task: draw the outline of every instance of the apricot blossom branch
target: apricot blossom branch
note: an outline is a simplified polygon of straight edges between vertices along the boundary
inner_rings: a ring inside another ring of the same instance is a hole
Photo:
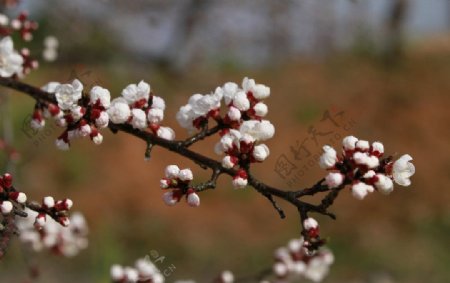
[[[98,130],[107,127],[114,133],[122,132],[137,137],[146,143],[145,157],[150,159],[150,151],[156,145],[190,159],[204,169],[209,169],[213,172],[210,180],[196,185],[192,184],[194,177],[190,168],[182,169],[175,165],[167,166],[165,173],[165,178],[161,179],[160,186],[165,192],[162,197],[166,204],[173,206],[185,197],[189,206],[196,207],[200,205],[199,192],[215,188],[219,176],[224,174],[233,177],[232,185],[238,189],[249,186],[268,199],[281,218],[285,218],[285,214],[274,198],[283,199],[297,208],[300,218],[301,233],[304,239],[304,246],[311,252],[318,251],[325,242],[314,229],[312,234],[309,213],[317,213],[336,218],[329,210],[341,191],[349,185],[354,198],[362,199],[375,189],[387,195],[393,190],[393,180],[402,185],[410,185],[409,177],[414,173],[414,166],[410,163],[411,157],[407,154],[394,163],[391,156],[383,159],[384,147],[380,142],[371,143],[350,136],[343,139],[343,151],[340,156],[331,146],[324,146],[324,152],[319,161],[319,166],[331,172],[311,187],[295,190],[284,190],[273,187],[258,180],[251,172],[251,165],[256,162],[263,162],[269,155],[269,148],[260,142],[271,138],[274,134],[274,127],[269,121],[261,119],[267,114],[267,106],[261,101],[269,96],[270,89],[245,77],[241,90],[235,83],[228,83],[207,95],[195,94],[189,99],[189,103],[181,107],[177,115],[177,119],[181,126],[192,132],[200,131],[183,140],[175,140],[175,132],[170,128],[161,126],[164,115],[165,105],[164,100],[151,92],[150,85],[142,81],[137,84],[130,84],[122,92],[122,96],[111,101],[110,91],[99,86],[93,87],[89,93],[84,93],[82,83],[76,79],[70,84],[50,83],[40,89],[11,78],[0,78],[0,85],[14,89],[33,97],[37,101],[31,126],[40,130],[45,124],[45,117],[53,117],[57,124],[66,129],[56,142],[59,149],[68,150],[72,139],[79,137],[90,137],[96,145],[102,143],[103,137]],[[221,162],[189,149],[191,145],[219,133],[220,139],[215,148],[216,154],[225,154]],[[314,204],[302,201],[302,197],[326,192],[319,204]],[[29,207],[43,214],[47,214],[56,219],[61,219],[59,215],[27,203]],[[224,117],[220,115],[222,98],[225,102],[228,111]],[[215,127],[209,128],[210,118],[216,122]]]

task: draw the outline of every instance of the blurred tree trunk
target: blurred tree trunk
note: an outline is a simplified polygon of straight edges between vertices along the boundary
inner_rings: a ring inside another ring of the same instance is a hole
[[[269,10],[271,25],[269,40],[270,58],[277,62],[283,59],[288,57],[292,53],[289,32],[289,28],[286,19],[287,16],[292,3],[291,1],[271,1]]]
[[[313,53],[321,57],[325,57],[331,53],[335,50],[336,37],[336,18],[335,5],[334,1],[315,1],[314,12],[315,17],[313,23],[315,27],[315,37],[314,48]]]
[[[194,34],[199,22],[204,19],[204,16],[207,12],[211,3],[211,0],[192,0],[185,4],[180,14],[179,20],[171,35],[165,50],[159,58],[156,58],[158,67],[170,74],[175,75],[181,75],[189,63],[189,59],[194,54],[189,54],[188,45]]]
[[[386,38],[386,44],[384,52],[384,56],[387,63],[397,63],[401,60],[404,53],[404,46],[403,29],[405,20],[407,15],[407,11],[409,6],[409,0],[393,0],[391,5],[388,9],[388,14],[386,26],[387,37]]]

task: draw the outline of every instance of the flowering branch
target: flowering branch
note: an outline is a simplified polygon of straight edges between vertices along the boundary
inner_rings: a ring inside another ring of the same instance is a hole
[[[352,185],[352,191],[355,197],[362,198],[369,192],[373,191],[371,184],[378,182],[374,178],[377,172],[386,174],[386,167],[393,168],[391,157],[379,160],[379,158],[383,153],[383,148],[371,148],[366,141],[359,141],[353,137],[344,142],[344,153],[343,157],[337,157],[336,151],[328,146],[324,146],[324,154],[321,158],[321,167],[330,170],[335,170],[340,173],[330,173],[311,187],[297,190],[284,190],[273,187],[258,180],[250,171],[250,165],[256,153],[256,147],[253,140],[244,135],[238,141],[242,149],[236,149],[234,145],[225,150],[229,153],[221,163],[189,149],[191,145],[217,133],[222,135],[222,146],[227,146],[227,138],[232,139],[235,133],[228,119],[233,113],[228,113],[225,119],[218,118],[217,109],[208,109],[206,119],[203,115],[193,119],[193,125],[202,130],[184,140],[172,140],[173,134],[159,134],[162,127],[152,124],[148,126],[152,131],[145,131],[142,127],[138,127],[132,118],[130,123],[114,123],[114,114],[120,116],[120,111],[110,111],[114,104],[114,100],[108,111],[111,120],[107,126],[114,133],[121,132],[129,134],[146,142],[148,151],[156,145],[190,159],[203,168],[208,168],[212,170],[212,176],[209,181],[195,186],[186,186],[170,185],[166,188],[179,189],[176,194],[171,192],[170,197],[175,197],[175,204],[190,188],[194,193],[215,188],[218,177],[223,174],[233,177],[233,184],[238,187],[250,186],[269,200],[282,219],[286,216],[275,200],[275,197],[282,199],[295,206],[299,213],[302,225],[302,234],[308,239],[306,230],[303,224],[309,213],[313,212],[329,216],[334,219],[335,215],[328,210],[341,191],[348,185]],[[55,109],[55,105],[61,105],[57,98],[58,93],[53,88],[53,93],[10,78],[0,78],[0,85],[22,92],[34,98],[38,104],[50,111],[58,112],[62,110]],[[85,110],[81,111],[81,117],[74,123],[68,125],[69,130],[84,127],[82,121],[91,119],[96,107],[102,107],[97,101],[93,106],[87,98],[89,94],[79,94]],[[319,204],[313,204],[300,200],[304,196],[317,194],[317,193],[328,192]],[[151,104],[146,100],[135,99],[133,103],[138,106]],[[208,129],[208,117],[213,117],[217,125]],[[150,88],[142,82],[138,85],[133,87]],[[68,138],[62,137],[63,145],[68,145]],[[368,184],[357,180],[371,178]],[[143,108],[149,113],[153,108],[146,106]],[[374,143],[373,147],[380,147],[380,143]],[[130,121],[128,114],[123,121]],[[155,100],[155,96],[153,96],[147,100]],[[62,118],[62,113],[54,115]],[[117,100],[116,107],[121,102]],[[252,152],[253,156],[247,157]],[[101,97],[97,95],[99,102]],[[251,149],[245,149],[246,145]],[[74,82],[71,86],[76,87]],[[265,148],[261,148],[264,153]],[[387,173],[392,175],[392,171]],[[237,164],[240,168],[236,169]]]
[[[302,238],[291,241],[288,248],[283,248],[277,253],[273,270],[275,277],[284,279],[293,274],[299,275],[319,282],[328,271],[328,267],[333,261],[333,255],[323,247],[326,241],[320,237],[318,222],[308,214],[315,213],[337,218],[329,209],[344,188],[350,187],[353,196],[361,200],[376,190],[384,194],[392,193],[394,187],[393,181],[403,186],[410,186],[410,177],[416,172],[409,155],[404,155],[394,162],[391,155],[383,159],[384,147],[379,141],[373,143],[350,136],[343,138],[342,154],[326,144],[318,164],[329,173],[311,187],[294,190],[284,190],[269,185],[257,179],[251,172],[251,165],[265,161],[270,154],[269,147],[263,143],[275,135],[275,127],[265,118],[269,110],[264,100],[270,96],[270,88],[245,77],[241,86],[231,82],[226,83],[208,95],[195,94],[190,97],[188,103],[180,108],[176,116],[178,123],[193,135],[183,140],[175,140],[175,130],[161,125],[164,117],[165,103],[163,99],[152,92],[149,84],[143,81],[136,84],[130,84],[123,89],[120,96],[112,100],[109,90],[97,85],[87,91],[79,80],[64,84],[52,81],[40,89],[17,80],[38,66],[30,56],[29,50],[15,51],[11,37],[7,36],[0,40],[0,85],[28,95],[36,101],[30,125],[33,129],[40,130],[46,125],[46,119],[53,119],[58,126],[64,129],[54,144],[61,150],[69,150],[74,139],[88,137],[98,146],[104,140],[100,130],[108,128],[114,133],[120,132],[131,135],[145,142],[145,159],[150,159],[151,151],[154,146],[159,146],[189,159],[204,169],[210,169],[212,173],[210,180],[196,185],[192,183],[194,176],[190,168],[181,169],[176,165],[167,166],[159,187],[164,190],[163,199],[166,204],[172,206],[178,203],[184,196],[189,207],[198,207],[200,203],[199,192],[216,188],[218,178],[222,175],[232,176],[232,186],[237,189],[252,188],[268,199],[281,218],[285,218],[285,213],[275,200],[281,199],[296,207],[299,213]],[[0,180],[0,206],[5,224],[14,226],[13,221],[9,221],[11,212],[20,216],[27,216],[26,208],[35,214],[34,227],[44,229],[47,216],[64,226],[68,226],[70,221],[67,214],[73,203],[68,199],[56,201],[51,197],[44,197],[42,204],[26,201],[26,195],[13,189],[11,175],[5,174]],[[151,264],[141,260],[137,262],[136,268],[112,267],[113,282],[160,282],[162,277]],[[14,31],[19,32],[25,41],[31,40],[33,31],[38,27],[22,14],[10,24],[4,19],[0,21],[6,36]],[[83,246],[86,231],[83,220],[77,220],[73,233],[76,245],[61,243],[51,238],[52,246],[64,254],[71,254]],[[221,162],[190,149],[191,145],[217,134],[220,138],[214,149],[216,154],[223,156]],[[306,196],[310,196],[325,193],[318,205],[301,200]],[[10,236],[2,229],[0,247],[1,254],[7,245]],[[231,273],[223,273],[217,282],[230,283],[235,279]],[[52,54],[56,51],[57,41],[51,40],[46,44]],[[27,239],[35,244],[36,234],[30,234],[33,240]],[[209,124],[211,119],[217,124],[213,128]],[[227,113],[220,113],[224,107]],[[45,231],[38,235],[46,235]]]

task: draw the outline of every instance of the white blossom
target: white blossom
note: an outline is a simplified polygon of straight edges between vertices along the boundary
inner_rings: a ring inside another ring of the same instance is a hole
[[[209,111],[220,108],[220,98],[217,96],[213,94],[214,95],[201,95],[201,97],[197,96],[196,97],[195,102],[191,104],[193,110],[197,117],[201,116],[205,116]]]
[[[279,277],[283,277],[287,275],[288,271],[289,271],[288,268],[285,263],[279,262],[278,262],[273,265],[273,271],[275,275]]]
[[[111,278],[113,281],[117,281],[121,280],[124,276],[124,271],[123,267],[117,264],[111,266],[110,270],[110,274]]]
[[[5,36],[0,42],[0,77],[10,77],[15,74],[20,75],[23,69],[22,65],[23,63],[23,57],[14,49],[13,42],[10,36]]]
[[[90,91],[90,100],[92,104],[95,104],[98,100],[100,104],[100,105],[106,108],[109,108],[110,104],[111,96],[109,90],[101,87],[99,86],[94,86]]]
[[[356,143],[356,148],[363,151],[367,151],[370,147],[369,142],[365,140],[358,140]]]
[[[189,130],[190,130],[194,129],[193,122],[195,115],[191,105],[189,104],[188,104],[181,107],[180,108],[176,115],[176,119],[180,125],[180,126]]]
[[[227,155],[222,160],[222,165],[224,168],[228,168],[228,169],[232,168],[236,165],[237,159],[238,158],[234,157]]]
[[[227,113],[228,118],[232,121],[239,121],[241,118],[241,111],[235,107],[234,106],[230,106]]]
[[[338,159],[337,158],[337,154],[335,150],[331,147],[327,145],[323,147],[323,149],[324,153],[321,156],[319,162],[320,167],[326,169],[334,167]]]
[[[415,174],[415,166],[410,162],[412,159],[411,155],[405,154],[395,161],[393,165],[393,172],[392,172],[394,180],[396,183],[402,186],[409,186],[411,183],[410,177]]]
[[[260,117],[262,117],[266,116],[268,112],[268,108],[266,104],[262,102],[258,102],[258,103],[254,105],[253,109],[254,109],[256,115]]]
[[[256,84],[254,80],[246,77],[242,82],[242,86],[245,92],[246,92],[250,91],[256,99],[261,100],[266,98],[270,96],[270,88],[262,84]]]
[[[373,142],[372,145],[372,152],[376,152],[380,155],[382,155],[384,152],[384,145],[380,142]]]
[[[237,84],[232,82],[228,82],[224,84],[222,88],[223,93],[223,97],[226,105],[229,105],[232,101],[239,88]]]
[[[88,124],[84,124],[86,125],[81,126],[78,131],[80,136],[82,137],[86,137],[86,136],[90,135],[92,130],[90,125]]]
[[[193,175],[192,171],[188,168],[187,169],[183,169],[179,171],[178,176],[178,178],[182,181],[189,181],[193,180]]]
[[[54,36],[53,36],[49,35],[51,36],[46,36],[44,40],[44,46],[50,48],[58,48],[59,46],[59,40]]]
[[[334,172],[331,172],[326,176],[325,181],[326,185],[331,189],[339,187],[343,182],[345,178],[345,177],[343,174]]]
[[[275,130],[274,126],[267,120],[257,121],[259,120],[247,120],[249,121],[244,121],[241,125],[239,130],[243,134],[248,134],[252,136],[258,141],[264,141],[269,139],[273,137]]]
[[[62,84],[58,85],[55,89],[55,96],[58,103],[59,108],[63,110],[68,110],[78,103],[77,102],[81,99],[82,95],[83,87],[82,83],[77,79],[76,79],[70,84]]]
[[[150,95],[150,85],[143,81],[142,81],[137,84],[130,84],[121,92],[122,96],[127,102],[130,105],[141,100],[148,100]]]
[[[53,197],[49,196],[43,198],[43,204],[48,208],[53,208],[55,204],[55,201]]]
[[[141,129],[145,129],[147,126],[147,117],[144,111],[140,109],[136,108],[135,108],[131,110],[131,116],[132,118],[130,124],[134,127],[132,128]]]
[[[249,109],[250,107],[250,103],[245,92],[241,91],[240,91],[236,93],[233,99],[233,106],[240,110],[241,111],[245,111]]]
[[[394,187],[392,179],[383,174],[377,174],[377,176],[376,174],[377,180],[374,184],[379,191],[384,194],[389,194],[392,192]]]
[[[163,194],[163,200],[167,206],[173,206],[178,203],[179,200],[178,199],[174,197],[174,192],[172,191],[168,191]]]
[[[45,126],[45,120],[43,119],[40,120],[36,119],[32,119],[30,122],[30,126],[32,129],[39,130],[43,129]]]
[[[160,124],[164,117],[164,111],[158,108],[151,108],[148,112],[147,117],[149,122],[155,124]]]
[[[82,107],[78,105],[73,105],[70,110],[72,116],[75,122],[81,119],[85,113],[85,109]]]
[[[67,142],[63,139],[56,139],[55,142],[56,147],[61,150],[65,151],[69,150],[70,146],[68,142]]]
[[[360,200],[364,199],[365,197],[368,193],[372,193],[374,190],[373,186],[365,184],[364,182],[358,182],[354,184],[353,184],[351,188],[352,192],[352,195],[356,198]]]
[[[4,14],[0,14],[0,25],[3,26],[7,26],[9,23],[9,18]]]
[[[5,200],[6,201],[1,201],[0,204],[0,210],[2,214],[7,214],[11,213],[11,212],[13,208],[13,204],[9,201]]]
[[[94,144],[98,145],[102,144],[103,140],[103,135],[102,135],[99,133],[97,133],[97,136],[96,134],[93,138],[92,136],[92,142],[93,140]]]
[[[95,121],[96,126],[100,128],[106,128],[108,126],[109,122],[109,116],[107,112],[106,111],[102,111],[99,116]]]
[[[152,96],[152,103],[151,107],[154,108],[159,109],[163,111],[164,111],[166,107],[165,102],[161,97],[157,96]]]
[[[165,168],[165,176],[170,179],[178,178],[178,175],[180,171],[179,167],[176,165],[170,165]]]
[[[200,199],[198,195],[194,192],[190,193],[188,193],[187,198],[187,202],[189,206],[194,207],[198,207],[200,204]]]
[[[221,282],[224,283],[233,283],[234,281],[234,276],[232,272],[227,270],[228,271],[223,271],[220,276]]]
[[[259,144],[254,147],[252,154],[255,159],[256,160],[261,162],[263,161],[269,156],[270,152],[269,148],[264,144]]]
[[[131,114],[131,111],[129,106],[125,100],[121,98],[115,98],[111,103],[110,107],[107,111],[108,114],[110,119],[113,123],[120,124],[127,122]]]
[[[358,140],[356,137],[352,136],[348,136],[344,138],[342,144],[343,142],[343,146],[344,150],[354,150],[356,146],[356,144]]]
[[[57,88],[60,84],[59,82],[50,82],[48,83],[41,88],[44,91],[51,93],[55,93],[55,92]]]
[[[320,256],[313,257],[308,263],[304,273],[305,278],[306,278],[314,282],[318,282],[322,281],[324,277],[328,274],[329,270],[330,262],[329,256],[322,256],[318,255]]]
[[[356,164],[361,165],[365,165],[369,167],[367,168],[375,168],[379,166],[379,158],[373,155],[369,155],[368,153],[364,152],[355,152],[353,156],[353,158]]]
[[[308,230],[314,229],[318,228],[318,223],[314,218],[308,217],[310,218],[305,219],[303,223],[305,229]]]
[[[58,56],[58,52],[57,49],[53,48],[47,48],[47,47],[43,49],[42,54],[43,59],[48,62],[52,62],[56,60]]]
[[[175,133],[172,128],[166,127],[159,127],[159,129],[157,131],[157,136],[164,139],[169,140],[174,140],[175,138]]]
[[[234,179],[233,177],[232,183],[234,187],[234,188],[239,189],[245,188],[247,186],[248,182],[249,181],[245,178],[239,177],[235,177]]]
[[[136,269],[129,267],[125,267],[124,270],[124,277],[126,278],[126,282],[129,283],[134,283],[138,281],[139,277],[138,271]]]

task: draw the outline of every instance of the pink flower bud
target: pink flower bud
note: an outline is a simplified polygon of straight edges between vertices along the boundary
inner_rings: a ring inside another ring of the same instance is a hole
[[[0,210],[2,214],[7,214],[11,213],[11,212],[13,209],[13,204],[9,201],[1,201],[0,204]]]
[[[368,193],[372,193],[374,190],[373,186],[365,184],[364,182],[358,182],[354,184],[353,184],[351,189],[352,191],[352,195],[356,198],[360,200],[364,199],[367,195]]]
[[[27,195],[21,192],[11,192],[9,195],[10,198],[15,201],[21,204],[25,203],[27,199]]]
[[[355,149],[356,148],[356,144],[358,140],[356,137],[352,136],[348,136],[344,138],[342,143],[343,145],[344,150],[349,151],[351,151]]]
[[[330,173],[326,176],[325,181],[326,185],[331,189],[339,187],[343,183],[344,179],[345,178],[343,174],[339,173]]]
[[[182,194],[180,190],[170,190],[172,191],[165,192],[163,195],[163,200],[167,205],[172,206],[173,206],[179,202],[181,198]]]
[[[181,181],[188,182],[193,180],[193,175],[192,171],[188,168],[186,169],[180,170],[178,174],[178,177]]]
[[[356,149],[364,152],[369,150],[370,146],[368,141],[364,140],[358,140],[356,143]]]
[[[177,178],[180,171],[179,167],[176,165],[170,165],[166,167],[165,172],[165,176],[170,179]]]
[[[73,201],[69,199],[65,199],[63,200],[57,201],[55,205],[55,209],[58,211],[61,211],[70,210],[73,205]]]
[[[237,157],[228,155],[222,159],[222,166],[229,169],[234,167],[239,161],[239,159]]]
[[[161,189],[165,189],[169,188],[170,184],[171,183],[169,179],[165,178],[164,178],[160,180],[160,187]]]
[[[44,197],[43,201],[43,205],[47,208],[53,208],[55,206],[55,202],[53,197],[49,196],[45,197]]]
[[[384,151],[384,147],[382,143],[380,142],[373,142],[372,145],[371,150],[371,154],[376,156],[377,157],[381,157],[383,155]]]
[[[237,172],[237,173],[233,178],[232,185],[237,189],[244,188],[247,186],[248,182],[247,177],[248,179],[248,176],[245,170],[241,169],[240,168]]]
[[[6,172],[3,176],[2,181],[3,186],[6,188],[10,188],[12,185],[13,178],[11,174],[7,173]]]
[[[46,217],[47,217],[45,213],[39,213],[36,217],[35,221],[34,226],[39,229],[43,227],[44,227],[44,226],[46,222]]]
[[[189,206],[194,207],[198,207],[200,204],[200,199],[197,193],[192,189],[188,189],[187,194],[187,202]]]
[[[273,264],[273,270],[274,274],[278,277],[284,277],[286,276],[288,272],[288,268],[287,268],[286,264],[280,262]]]
[[[62,216],[63,217],[59,217],[58,220],[58,221],[62,226],[67,227],[70,225],[70,219],[68,217]]]

